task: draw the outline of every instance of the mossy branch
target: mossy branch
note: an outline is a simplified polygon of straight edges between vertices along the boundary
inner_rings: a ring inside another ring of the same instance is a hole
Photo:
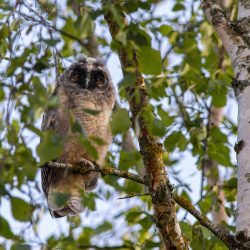
[[[122,43],[117,40],[117,34],[126,27],[128,27],[128,23],[126,19],[121,1],[102,0],[104,17],[108,25],[113,42],[117,45],[118,50],[117,50],[124,76],[128,75],[128,69],[134,69],[135,78],[136,78],[126,90],[132,116],[132,122],[134,127],[138,127],[140,132],[138,140],[147,178],[149,185],[149,191],[151,196],[154,209],[155,221],[157,227],[161,235],[162,240],[166,249],[177,249],[179,250],[188,249],[187,244],[182,236],[175,209],[175,203],[172,192],[172,187],[169,181],[168,176],[165,170],[162,157],[163,152],[162,147],[157,137],[152,136],[148,128],[149,125],[142,115],[149,106],[148,96],[145,84],[144,79],[139,69],[136,51],[123,45]],[[112,4],[112,11],[110,7]]]
[[[192,205],[191,201],[173,192],[172,196],[176,203],[195,217],[199,222],[202,225],[208,229],[226,245],[231,249],[236,249],[231,246],[242,246],[242,242],[234,235],[230,234],[230,232],[221,229],[216,227],[207,217],[203,215]],[[148,187],[149,184],[146,179],[143,178],[136,174],[131,173],[127,171],[120,170],[116,168],[112,167],[104,167],[97,165],[99,164],[94,164],[92,169],[86,171],[86,166],[82,166],[81,163],[77,165],[68,164],[55,162],[48,162],[49,167],[63,168],[67,168],[71,171],[79,173],[85,174],[90,171],[96,171],[100,173],[104,177],[108,175],[116,176],[122,178],[128,179],[144,185]],[[246,248],[241,248],[244,249]]]

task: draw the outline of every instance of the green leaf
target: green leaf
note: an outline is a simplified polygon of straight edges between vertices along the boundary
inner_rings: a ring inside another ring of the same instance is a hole
[[[144,217],[144,218],[140,220],[139,224],[142,226],[143,230],[148,231],[152,225],[152,219],[148,216]]]
[[[47,108],[51,108],[58,107],[59,101],[59,100],[58,96],[52,96],[49,100],[47,104]]]
[[[220,132],[219,129],[213,129],[212,131],[218,134],[218,141],[217,139],[213,137],[208,139],[208,154],[211,159],[215,160],[220,164],[229,167],[233,166],[232,165],[230,157],[230,150],[228,146],[224,143],[227,143],[227,139],[225,135]]]
[[[122,80],[118,83],[119,93],[119,94],[122,99],[126,99],[127,98],[126,89],[128,86],[132,86],[134,85],[136,81],[136,77],[135,74],[131,73],[126,73],[126,74]]]
[[[41,139],[41,141],[36,150],[38,155],[40,159],[40,163],[41,165],[51,160],[53,160],[57,158],[61,153],[63,148],[63,143],[62,138],[58,135],[54,133],[56,132],[50,131],[46,131]]]
[[[218,94],[220,95],[214,94],[212,97],[212,102],[213,106],[218,107],[222,107],[226,106],[227,100],[227,99],[226,95]]]
[[[11,204],[13,217],[17,220],[22,221],[29,221],[31,220],[32,210],[33,210],[31,206],[23,200],[19,198],[15,197],[12,197],[11,200]]]
[[[64,207],[67,203],[70,197],[70,194],[68,193],[61,193],[57,192],[52,194],[52,198],[55,203],[58,207]]]
[[[151,7],[151,3],[150,2],[146,2],[130,0],[126,0],[125,2],[124,0],[124,8],[126,8],[126,13],[132,13],[138,11],[138,7],[139,8],[149,11]]]
[[[49,45],[53,47],[57,45],[56,44],[60,42],[60,40],[58,39],[43,39],[44,42]]]
[[[4,90],[1,88],[0,89],[0,102],[4,100],[5,96]]]
[[[130,210],[126,216],[126,221],[130,224],[136,223],[140,221],[141,219],[142,212],[140,211],[134,211],[130,212]],[[135,210],[135,208],[132,209]]]
[[[83,109],[83,111],[87,113],[92,115],[96,115],[100,114],[101,111],[99,110],[87,109]]]
[[[148,240],[147,239],[143,245],[145,250],[146,249],[160,249],[161,245],[161,243],[160,242],[156,242]]]
[[[96,203],[95,201],[97,197],[98,199],[98,195],[94,193],[86,193],[86,196],[84,198],[83,205],[92,211],[94,211],[96,208]]]
[[[204,126],[201,127],[194,127],[190,129],[190,142],[191,142],[193,147],[192,152],[193,155],[201,154],[202,151],[203,153],[202,144],[202,139],[203,141],[206,135]]]
[[[162,121],[165,126],[165,127],[169,127],[173,122],[174,121],[174,117],[172,117],[167,113],[169,112],[165,112],[162,108],[163,107],[158,107],[158,113],[160,116]]]
[[[1,236],[7,239],[13,239],[15,236],[12,232],[10,227],[7,221],[2,217],[0,217],[0,236]]]
[[[164,142],[164,145],[167,151],[172,152],[175,148],[179,148],[181,152],[185,150],[188,143],[186,137],[182,134],[183,133],[179,131],[177,132],[178,131],[174,132],[167,137]]]
[[[227,102],[228,84],[227,82],[220,80],[214,80],[210,82],[209,83],[209,92],[212,96],[212,105],[216,107],[221,107],[225,106]]]
[[[84,11],[82,15],[78,16],[78,17],[75,23],[74,22],[74,27],[79,33],[81,37],[85,37],[89,35],[92,32],[93,28],[94,25],[92,20],[91,17],[87,11]]]
[[[29,250],[32,248],[28,245],[23,243],[24,244],[20,243],[16,243],[11,246],[11,250]]]
[[[90,140],[87,138],[88,139],[84,138],[80,138],[80,140],[84,148],[89,155],[95,160],[99,159],[98,158],[98,153],[96,149],[92,144]]]
[[[7,69],[6,74],[8,75],[6,76],[10,76],[13,75],[17,68],[23,66],[24,62],[25,64],[26,58],[25,56],[19,56],[21,57],[16,57],[11,60],[11,63]]]
[[[129,181],[131,180],[125,180],[125,182],[123,186],[123,190],[122,191],[128,194],[133,193],[143,193],[144,191],[142,185],[139,185],[141,184],[134,182]]]
[[[111,123],[111,128],[112,134],[116,135],[117,134],[126,132],[130,127],[131,125],[131,123],[128,112],[127,110],[122,108],[123,109],[119,109],[113,113]]]
[[[180,3],[176,3],[173,8],[173,11],[176,11],[185,10],[185,6],[184,5]]]
[[[182,231],[187,238],[190,239],[192,238],[192,226],[189,224],[183,221],[178,222],[180,223],[180,226]]]
[[[203,199],[199,202],[199,206],[201,210],[201,211],[203,214],[207,214],[209,211],[210,213],[212,201],[212,195],[209,195]]]
[[[144,46],[145,47],[149,47],[151,44],[151,39],[149,35],[137,25],[133,24],[132,23],[129,27],[127,38],[128,40],[133,41],[140,47]]]
[[[124,189],[123,185],[122,185],[117,181],[117,177],[113,176],[109,175],[111,176],[106,176],[104,179],[105,183],[115,188],[116,191],[123,191]]]
[[[231,188],[237,188],[237,178],[235,177],[231,177],[233,178],[228,179],[230,180],[224,181],[225,186],[227,186]]]
[[[75,29],[76,24],[75,26],[75,21],[71,18],[67,18],[64,26],[64,27],[61,29],[65,32],[72,35],[76,36],[78,35],[77,32],[78,34],[76,27]],[[71,39],[67,36],[62,35],[62,36],[64,40],[65,41],[67,41]]]
[[[229,167],[233,166],[232,165],[230,158],[230,149],[226,146],[220,143],[215,144],[214,142],[213,144],[209,142],[208,147],[208,154],[211,159],[215,160],[220,164]]]
[[[159,31],[162,35],[166,36],[172,31],[172,27],[168,25],[161,25],[158,30],[159,30]]]
[[[48,68],[49,67],[48,63],[44,61],[41,59],[40,61],[39,59],[33,67],[33,69],[39,73],[41,73],[43,70]]]
[[[124,88],[125,88],[133,84],[134,83],[135,83],[136,78],[135,74],[129,73],[127,74],[126,74],[124,78],[118,83],[119,89],[123,87]]]
[[[27,130],[28,129],[39,136],[42,136],[42,134],[41,130],[32,125],[28,124],[26,126]]]
[[[113,226],[110,222],[106,221],[103,222],[103,223],[98,226],[95,230],[95,233],[98,234],[105,232],[107,232],[107,231],[112,229],[113,227]]]
[[[223,143],[227,143],[228,141],[227,137],[228,138],[220,129],[220,128],[213,126],[210,130],[210,135],[213,141],[213,142],[218,143],[218,142]]]
[[[90,243],[90,241],[92,237],[95,233],[94,229],[89,227],[84,226],[80,235],[79,234],[78,243],[83,244]]]
[[[141,158],[139,152],[136,151],[132,152],[121,151],[120,153],[119,168],[119,169],[126,170],[135,166],[138,164]]]
[[[87,137],[87,135],[82,124],[77,120],[75,120],[71,125],[72,132],[74,133],[78,133],[84,137]]]
[[[100,146],[106,145],[107,143],[101,138],[93,136],[91,136],[88,138],[96,144]]]
[[[166,131],[166,129],[163,123],[160,119],[154,118],[150,125],[151,125],[150,128],[150,130],[152,134],[153,135],[161,137],[165,135]]]
[[[142,46],[140,50],[138,52],[138,59],[139,65],[141,72],[145,74],[158,75],[161,73],[162,69],[162,65],[160,52],[149,47]]]

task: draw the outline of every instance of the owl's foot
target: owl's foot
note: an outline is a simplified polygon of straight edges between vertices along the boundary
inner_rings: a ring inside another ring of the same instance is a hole
[[[90,161],[86,159],[83,158],[79,160],[78,164],[80,165],[81,169],[81,174],[84,174],[92,170],[95,170],[95,168],[94,164]]]

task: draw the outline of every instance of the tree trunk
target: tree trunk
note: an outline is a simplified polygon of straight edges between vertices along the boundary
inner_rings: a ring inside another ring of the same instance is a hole
[[[228,20],[222,8],[217,0],[210,0],[208,1],[203,1],[203,8],[208,18],[213,25],[221,39],[226,50],[231,59],[235,75],[233,85],[238,103],[238,142],[235,148],[237,154],[238,168],[238,183],[237,206],[236,231],[244,231],[250,237],[250,161],[249,157],[250,151],[250,76],[250,41],[249,37],[250,29],[250,2],[247,0],[239,0],[238,17],[238,21],[233,23]]]
[[[250,160],[249,156],[250,152],[250,38],[250,2],[248,1],[240,0],[239,3],[238,20],[240,20],[240,27],[245,35],[243,36],[247,42],[248,46],[244,49],[242,49],[242,56],[239,52],[239,62],[237,62],[236,71],[236,77],[235,81],[236,85],[236,90],[239,108],[238,115],[238,150],[237,154],[238,166],[238,182],[237,205],[236,231],[244,231],[249,237],[250,235],[250,165]]]
[[[173,197],[172,188],[167,175],[164,165],[162,155],[163,154],[162,145],[159,140],[150,134],[147,123],[143,116],[143,115],[149,102],[144,79],[139,69],[137,56],[135,51],[129,51],[123,44],[116,40],[118,32],[124,27],[126,27],[128,24],[119,1],[112,1],[102,0],[105,19],[108,25],[112,39],[118,44],[118,54],[122,67],[123,74],[126,75],[128,68],[134,68],[136,77],[134,85],[133,82],[126,90],[132,116],[132,124],[138,124],[140,131],[138,138],[139,145],[145,168],[148,182],[149,182],[149,191],[151,196],[154,209],[154,221],[159,231],[166,250],[174,249],[179,250],[189,249],[181,232],[176,213],[176,204]],[[117,15],[115,17],[108,6],[112,3],[117,10]]]

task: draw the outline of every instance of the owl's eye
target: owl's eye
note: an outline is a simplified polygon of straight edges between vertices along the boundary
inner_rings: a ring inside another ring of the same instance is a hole
[[[91,89],[96,88],[101,88],[101,89],[106,87],[108,84],[108,78],[106,74],[104,72],[100,70],[94,70],[91,72],[89,88]]]
[[[80,73],[76,72],[78,73],[76,73],[72,76],[72,80],[75,82],[79,81],[81,77]]]
[[[71,82],[74,83],[78,84],[79,85],[84,88],[86,87],[86,70],[80,67],[75,67],[77,68],[74,68],[70,71],[69,76]]]

